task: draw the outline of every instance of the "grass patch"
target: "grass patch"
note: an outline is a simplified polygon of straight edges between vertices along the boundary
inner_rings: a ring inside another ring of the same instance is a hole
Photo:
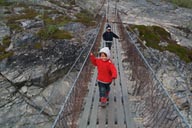
[[[53,34],[51,37],[54,39],[70,39],[74,36],[70,35],[72,34],[66,31],[60,30],[58,30],[54,33]]]
[[[10,30],[13,30],[18,32],[19,31],[23,30],[23,29],[18,23],[12,22],[14,23],[8,23],[7,25],[9,26]]]
[[[0,45],[0,53],[1,53],[5,51],[5,47],[2,45]]]
[[[175,4],[178,6],[192,9],[192,0],[164,0]]]
[[[44,21],[45,25],[53,25],[57,24],[57,26],[65,25],[66,24],[70,22],[72,20],[67,16],[61,16],[57,17],[54,19],[51,18],[47,15],[49,14],[44,14],[42,17],[42,18]]]
[[[12,56],[13,56],[13,52],[11,51],[7,52],[0,53],[0,61],[6,58],[8,58]]]
[[[52,19],[46,11],[42,16],[42,18],[44,21],[44,23],[45,27],[41,29],[40,30],[37,34],[39,38],[44,40],[51,39],[71,39],[73,36],[69,32],[61,30],[58,29],[58,26],[62,26],[72,21],[67,15],[63,15],[55,18],[56,19]]]
[[[178,45],[177,42],[171,39],[171,35],[167,31],[160,27],[156,26],[152,26],[136,25],[130,25],[130,26],[132,30],[137,29],[139,32],[139,37],[142,41],[146,41],[146,46],[151,47],[155,49],[157,49],[161,51],[165,51],[166,50],[171,52],[174,53],[179,56],[181,60],[183,60],[188,63],[188,62],[192,62],[192,49],[189,49],[185,47]],[[169,44],[166,46],[162,46],[158,44],[161,42],[166,42]]]
[[[16,21],[18,20],[25,19],[35,19],[33,18],[37,16],[37,12],[35,10],[31,9],[28,9],[28,8],[24,10],[23,11],[24,14],[16,15],[11,15],[6,17],[7,21],[7,26],[11,27],[10,28],[10,30],[15,31],[20,31],[24,29],[19,25],[20,24]]]
[[[0,0],[0,6],[9,6],[13,4],[14,3],[8,2],[5,0]]]
[[[27,19],[34,19],[35,15],[36,17],[37,15],[36,11],[32,9],[27,8],[22,12],[26,14],[14,15],[12,15],[7,17],[8,23],[11,22],[15,22],[16,20]]]
[[[49,39],[71,39],[72,37],[72,36],[69,32],[61,30],[58,29],[57,26],[51,25],[49,26],[44,28],[40,30],[37,34],[39,38],[44,40]]]
[[[76,22],[80,22],[85,25],[88,26],[94,26],[96,24],[94,20],[93,14],[92,14],[89,12],[85,10],[82,10],[80,13],[76,14],[77,20],[74,21]]]
[[[11,51],[6,52],[5,49],[8,48],[11,42],[11,37],[9,36],[5,36],[4,38],[3,36],[2,44],[0,46],[0,61],[13,55],[13,52]]]
[[[189,49],[185,47],[181,47],[180,45],[176,44],[170,44],[166,47],[166,51],[167,50],[173,53],[174,53],[180,57],[180,59],[181,59],[188,63],[191,62],[192,62],[192,50]]]
[[[49,26],[41,29],[40,29],[38,33],[37,34],[39,38],[45,40],[45,39],[49,39],[51,36],[51,35],[57,31],[57,27],[52,25]]]
[[[39,42],[38,42],[34,44],[34,48],[37,49],[41,49],[42,48],[42,44]]]
[[[11,37],[9,36],[5,36],[2,41],[3,45],[3,46],[8,47],[10,45],[11,41]]]

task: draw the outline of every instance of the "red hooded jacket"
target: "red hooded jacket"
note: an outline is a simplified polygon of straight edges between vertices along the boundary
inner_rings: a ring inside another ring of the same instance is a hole
[[[101,60],[103,59],[97,58],[92,54],[90,54],[90,58],[93,65],[97,66],[98,76],[97,75],[97,80],[104,83],[111,83],[113,79],[117,78],[117,71],[115,66],[109,58],[108,60],[106,61]],[[109,52],[105,52],[105,48],[103,52],[102,48],[100,51],[100,53],[102,52],[106,53],[108,57],[110,57],[110,50]]]

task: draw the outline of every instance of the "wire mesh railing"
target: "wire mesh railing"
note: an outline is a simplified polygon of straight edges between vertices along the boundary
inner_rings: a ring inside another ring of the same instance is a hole
[[[98,48],[98,42],[99,42],[96,37],[95,39],[88,43],[90,44],[86,49],[84,54],[82,54],[84,59],[79,59],[84,61],[78,74],[72,85],[70,90],[64,101],[62,106],[52,126],[52,128],[58,127],[61,128],[76,128],[77,123],[83,102],[83,100],[87,91],[88,87],[89,86],[87,86],[91,76],[93,67],[91,65],[88,59],[90,51],[96,51]],[[103,22],[101,22],[101,24],[97,27],[98,33],[97,32],[97,37],[100,37],[99,33],[103,27]],[[104,17],[103,20],[101,21],[104,21]]]
[[[190,90],[190,77],[188,77],[188,74],[191,74],[186,72],[185,73],[184,69],[187,69],[187,64],[185,64],[178,58],[173,57],[167,61],[161,55],[165,53],[159,54],[161,53],[155,53],[159,51],[156,50],[152,50],[154,49],[147,47],[143,41],[139,38],[134,30],[131,29],[131,27],[127,26],[128,32],[130,34],[132,42],[139,42],[145,50],[145,52],[146,52],[152,56],[146,57],[147,60],[150,64],[153,69],[156,69],[156,73],[159,69],[163,70],[164,73],[168,74],[168,72],[170,72],[169,66],[170,67],[175,71],[174,75],[172,75],[176,80],[177,82],[174,88],[168,88],[168,91],[172,96],[175,100],[180,100],[186,99],[186,101],[187,102],[183,103],[185,105],[186,103],[186,108],[188,109],[183,110],[185,114],[186,113],[188,121],[191,122],[192,106],[192,93]],[[164,76],[159,76],[159,78],[162,77]],[[182,104],[179,105],[179,104],[177,105],[182,106]],[[176,74],[178,75],[175,75]]]
[[[133,43],[131,43],[132,41],[130,36],[127,31],[124,27],[122,23],[119,14],[118,17],[120,25],[119,25],[122,33],[120,34],[123,36],[125,44],[123,44],[124,48],[128,57],[128,61],[132,70],[132,80],[136,82],[133,93],[134,94],[131,95],[140,97],[139,103],[135,107],[136,111],[140,114],[138,115],[143,118],[143,126],[149,128],[157,128],[155,127],[162,128],[190,128],[190,124],[188,123],[186,119],[181,113],[174,101],[173,101],[171,97],[164,87],[164,85],[160,82],[155,73],[143,55],[137,46]]]

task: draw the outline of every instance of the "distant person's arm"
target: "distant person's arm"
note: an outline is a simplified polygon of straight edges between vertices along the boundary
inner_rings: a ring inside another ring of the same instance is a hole
[[[114,33],[113,32],[113,37],[119,39],[119,36],[118,36]]]

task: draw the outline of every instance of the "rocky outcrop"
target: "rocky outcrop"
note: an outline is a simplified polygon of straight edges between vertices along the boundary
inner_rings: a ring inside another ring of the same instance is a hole
[[[191,44],[192,36],[191,28],[192,20],[192,14],[191,16],[192,11],[191,9],[183,8],[181,8],[172,4],[167,2],[163,2],[159,0],[151,1],[142,0],[138,0],[137,2],[130,0],[132,1],[126,2],[128,1],[120,1],[118,4],[118,9],[119,9],[122,20],[125,23],[131,24],[146,25],[151,25],[149,26],[155,25],[160,26],[164,28],[169,32],[171,33],[173,39],[175,39],[180,45],[192,48],[192,42]]]
[[[92,12],[93,14],[98,13],[96,12],[98,8],[100,8],[102,1],[103,0],[93,0],[95,1],[91,0],[79,0],[75,2],[77,3],[76,4],[83,8],[85,8]]]
[[[72,19],[76,19],[75,15],[80,12],[81,8],[77,6],[69,6],[63,3],[63,1],[56,1],[59,3],[53,3],[50,1],[42,0],[34,1],[27,0],[29,1],[18,0],[17,2],[26,3],[29,9],[31,8],[39,12],[34,18],[25,18],[17,20],[13,21],[8,24],[3,19],[0,23],[0,39],[1,45],[3,37],[7,36],[11,37],[9,46],[6,46],[6,51],[13,52],[13,55],[7,58],[1,60],[0,67],[0,108],[0,127],[7,128],[25,128],[31,126],[43,127],[46,128],[51,126],[55,116],[59,110],[62,103],[63,99],[70,89],[69,81],[62,79],[81,51],[86,43],[88,36],[92,38],[95,33],[93,27],[88,27],[78,22],[70,22],[62,26],[59,26],[58,29],[72,33],[74,38],[70,39],[46,39],[44,40],[39,37],[37,33],[44,27],[45,23],[41,16],[44,11],[50,12],[54,10],[56,12],[48,15],[53,19],[66,14]],[[11,9],[10,13],[23,16],[23,11],[25,7],[16,6],[20,4],[14,4],[14,6],[7,7],[4,12],[9,12],[9,9]],[[38,113],[42,110],[41,114]],[[5,15],[9,17],[9,14]]]
[[[178,44],[185,47],[192,48],[191,37],[192,33],[191,30],[192,16],[191,18],[192,9],[182,8],[167,2],[158,0],[149,1],[145,0],[138,0],[136,1],[132,0],[129,1],[121,1],[118,3],[118,7],[122,19],[125,24],[133,24],[150,26],[155,25],[159,26],[167,30],[171,34],[171,38],[177,41]],[[161,52],[152,48],[144,49],[140,47],[141,50],[147,60],[152,67],[155,72],[157,76],[161,81],[179,108],[188,120],[191,125],[192,119],[190,114],[192,109],[191,108],[191,90],[192,74],[191,76],[192,68],[192,63],[186,63],[179,59],[179,57],[172,53],[167,51]],[[137,46],[140,46],[136,38],[133,39]],[[160,45],[163,46],[167,46],[166,42],[161,42]],[[132,94],[134,87],[129,89]]]

